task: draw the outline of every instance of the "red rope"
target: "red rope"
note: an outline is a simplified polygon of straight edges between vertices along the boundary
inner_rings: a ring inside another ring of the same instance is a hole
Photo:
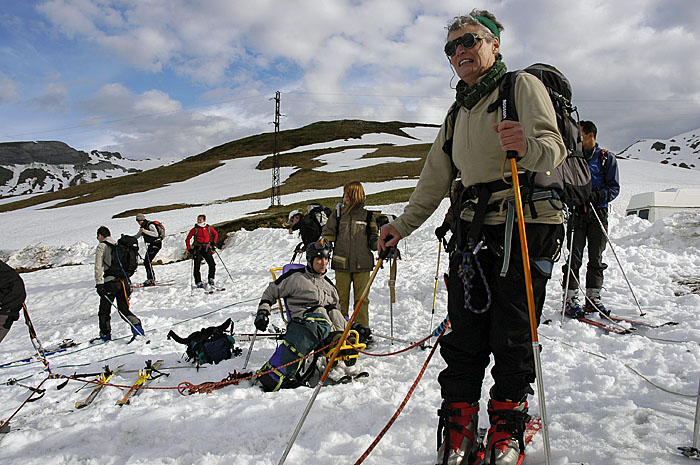
[[[449,322],[443,329],[437,339],[416,379],[410,388],[404,399],[393,416],[390,419],[380,433],[355,463],[354,465],[359,465],[365,460],[380,441],[393,424],[400,414],[415,390],[423,375],[435,351],[438,346],[438,342],[449,325]]]
[[[370,352],[363,351],[354,346],[359,353],[369,356],[379,357],[383,357],[396,355],[405,352],[421,345],[432,337],[432,334],[423,339],[403,349],[393,352],[383,354],[379,354]]]
[[[8,419],[4,421],[0,421],[0,428],[1,428],[8,424],[13,417],[28,403],[41,387],[50,377],[47,377],[32,391],[30,395],[15,411]]]

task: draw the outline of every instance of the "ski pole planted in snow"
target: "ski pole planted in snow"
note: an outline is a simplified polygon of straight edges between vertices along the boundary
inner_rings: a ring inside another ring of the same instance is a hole
[[[595,210],[593,204],[589,202],[589,205],[593,212],[599,224],[608,244],[609,244],[611,249],[629,289],[638,308],[641,316],[645,315],[640,305],[632,287],[628,279],[620,261],[615,251],[614,247],[600,218]]]
[[[392,251],[395,247],[389,247],[381,253],[368,282],[360,298],[355,306],[354,310],[347,323],[345,329],[332,352],[331,356],[323,373],[291,437],[286,446],[278,465],[283,465],[312,407],[314,402],[320,391],[340,351],[340,349],[345,342],[352,325],[363,303],[369,292],[371,286],[384,260]],[[391,236],[387,236],[386,241],[391,240]]]
[[[112,300],[111,300],[106,296],[101,296],[104,298],[111,304],[113,308],[115,308],[122,319],[128,323],[132,330],[134,334],[131,341],[128,342],[133,341],[136,337],[136,335],[142,336],[146,340],[146,344],[150,344],[151,340],[147,338],[143,329],[140,332],[131,321],[120,311],[116,303]]]
[[[544,384],[542,378],[542,373],[536,315],[528,250],[525,225],[516,160],[517,156],[517,152],[513,151],[508,151],[507,156],[510,160],[511,176],[514,192],[515,202],[521,246],[521,251],[526,288],[531,332],[532,346],[538,391],[538,398],[542,423],[543,438],[545,461],[546,465],[551,465],[551,454],[549,438],[548,422],[545,405]],[[506,102],[504,99],[503,104],[503,119],[506,119]]]
[[[228,275],[231,280],[232,284],[236,284],[235,283],[232,277],[223,260],[220,256],[218,252],[214,247],[213,249],[214,251],[221,262]]]
[[[700,459],[700,452],[698,449],[698,438],[700,430],[700,385],[699,383],[698,391],[698,395],[696,399],[696,408],[694,422],[694,429],[692,447],[678,447],[682,454],[686,456],[691,458]]]

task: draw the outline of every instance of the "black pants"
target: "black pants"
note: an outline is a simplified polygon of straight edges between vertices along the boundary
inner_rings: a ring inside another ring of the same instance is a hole
[[[116,299],[116,304],[121,317],[128,320],[134,326],[141,324],[141,321],[130,311],[129,307],[128,294],[130,294],[130,287],[124,285],[122,280],[116,279],[104,283],[106,294],[100,298],[99,310],[98,313],[100,333],[102,335],[111,334],[111,314],[112,304]]]
[[[505,232],[504,226],[484,226],[482,230],[487,239],[487,248],[478,252],[477,256],[483,270],[492,300],[488,310],[480,315],[465,308],[465,286],[457,271],[464,256],[458,251],[450,256],[450,269],[447,283],[448,293],[448,310],[452,331],[441,339],[441,354],[448,366],[438,376],[443,398],[450,401],[475,402],[481,398],[482,382],[492,353],[495,363],[491,372],[495,382],[492,394],[499,400],[518,400],[531,391],[530,385],[535,379],[535,374],[526,290],[518,230],[515,224],[512,241],[513,245],[508,270],[505,277],[500,276],[503,259],[502,253],[498,254]],[[563,225],[528,224],[526,229],[536,313],[538,325],[545,298],[546,284],[551,275],[551,267],[561,248],[564,232]],[[477,269],[469,293],[472,307],[479,309],[486,305],[487,291],[480,273]],[[463,235],[467,229],[467,224],[463,230]]]
[[[578,289],[579,277],[579,269],[582,263],[584,247],[588,244],[588,260],[585,285],[586,288],[599,289],[603,287],[603,272],[609,266],[602,261],[603,253],[607,245],[606,235],[608,228],[608,208],[597,208],[595,211],[603,224],[604,232],[601,227],[593,211],[589,211],[585,213],[574,213],[569,219],[567,226],[567,246],[571,255],[571,273],[568,284],[568,289]],[[567,278],[568,263],[563,266],[564,286]]]
[[[208,266],[208,279],[212,281],[215,277],[215,272],[216,266],[214,261],[211,247],[207,245],[206,247],[195,246],[193,258],[194,260],[194,279],[196,284],[202,283],[200,271],[201,261],[203,257]]]
[[[155,280],[155,273],[152,264],[153,260],[161,248],[162,246],[162,241],[158,240],[158,241],[147,243],[147,248],[144,259],[144,265],[146,270],[147,280]]]

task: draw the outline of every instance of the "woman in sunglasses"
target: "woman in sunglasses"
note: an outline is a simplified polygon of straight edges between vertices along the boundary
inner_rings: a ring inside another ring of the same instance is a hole
[[[519,73],[515,79],[514,92],[519,121],[502,120],[498,86],[507,70],[500,50],[502,25],[487,10],[473,10],[469,15],[456,17],[450,22],[444,52],[460,80],[456,87],[456,98],[428,155],[418,183],[402,215],[381,229],[378,246],[381,251],[410,234],[426,221],[445,197],[457,172],[461,173],[461,192],[452,206],[453,218],[448,287],[448,313],[452,331],[441,338],[441,353],[447,365],[438,378],[443,399],[439,414],[438,464],[469,464],[476,453],[479,403],[485,371],[493,354],[494,365],[491,371],[494,381],[487,406],[491,426],[487,434],[486,463],[509,465],[518,463],[527,413],[527,394],[533,392],[530,385],[535,379],[527,300],[517,226],[513,228],[512,218],[507,221],[507,201],[514,197],[506,151],[516,151],[519,170],[542,171],[551,170],[565,160],[566,150],[558,131],[555,114],[546,89],[537,78],[527,73]],[[547,202],[538,202],[537,215],[532,215],[526,204],[524,213],[531,262],[552,262],[563,237],[563,214]],[[546,284],[551,271],[533,266],[532,286],[538,319],[544,302]],[[511,227],[513,246],[509,254],[504,239]]]

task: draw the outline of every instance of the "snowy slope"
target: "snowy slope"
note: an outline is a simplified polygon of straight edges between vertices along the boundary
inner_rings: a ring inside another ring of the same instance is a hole
[[[255,170],[256,166],[265,156],[228,160],[217,168],[194,178],[145,192],[124,195],[115,198],[52,210],[43,210],[49,205],[45,204],[0,214],[0,256],[29,247],[23,254],[35,254],[37,248],[49,251],[55,247],[70,247],[74,250],[72,263],[81,263],[84,243],[93,244],[97,226],[107,225],[115,236],[120,233],[134,234],[139,230],[134,218],[111,218],[117,213],[146,206],[178,203],[207,205],[162,212],[148,216],[163,222],[166,226],[168,237],[158,258],[165,260],[180,258],[184,243],[184,234],[191,229],[199,213],[206,212],[209,223],[214,223],[241,217],[269,206],[269,199],[229,202],[224,199],[258,191],[272,182],[271,170]],[[412,138],[401,137],[387,134],[366,134],[361,139],[342,140],[296,148],[301,150],[331,147],[340,147],[337,153],[324,155],[325,168],[333,170],[340,164],[356,167],[369,166],[386,162],[385,158],[354,159],[350,162],[338,155],[344,152],[343,147],[350,145],[389,143],[400,145],[422,143],[433,140],[438,128],[404,128]],[[325,191],[310,191],[284,196],[283,203],[288,204],[307,199],[325,196],[342,195],[342,188]],[[391,188],[395,189],[415,186],[416,179],[403,179],[377,185],[365,184],[365,191],[370,194]],[[19,222],[34,232],[29,236],[16,233],[16,226]],[[280,172],[282,182],[295,172],[295,168],[283,167]],[[12,255],[9,263],[13,266],[23,266],[27,263],[17,261]]]
[[[700,281],[700,214],[679,213],[653,224],[635,217],[623,217],[627,199],[634,193],[671,187],[699,187],[700,180],[686,171],[641,161],[620,160],[622,197],[614,202],[610,221],[613,246],[649,322],[677,321],[679,325],[638,331],[631,335],[615,335],[569,320],[560,322],[558,294],[561,266],[556,266],[543,316],[553,321],[540,327],[543,369],[554,464],[686,464],[687,459],[673,455],[677,445],[690,445],[700,370],[700,297],[680,282]],[[58,391],[59,380],[45,381],[46,397],[24,406],[12,423],[15,430],[0,442],[0,464],[276,464],[313,391],[307,388],[265,394],[246,381],[208,394],[181,396],[174,388],[184,382],[218,381],[242,367],[249,343],[240,342],[245,355],[201,370],[174,369],[151,385],[173,389],[147,391],[122,408],[113,404],[123,393],[118,388],[108,387],[90,408],[76,411],[73,404],[89,394],[77,381]],[[184,347],[164,338],[170,328],[182,335],[233,318],[238,332],[252,332],[256,305],[270,276],[269,269],[287,262],[298,239],[279,228],[232,233],[220,256],[233,276],[231,280],[217,258],[217,281],[228,289],[211,295],[190,294],[190,261],[155,267],[160,280],[175,280],[175,285],[134,291],[131,308],[142,320],[152,343],[117,341],[90,347],[83,343],[97,334],[97,305],[90,254],[94,252],[94,209],[85,206],[65,221],[63,208],[52,223],[58,232],[69,231],[70,221],[79,221],[90,234],[81,249],[68,239],[54,244],[68,248],[55,256],[83,254],[83,264],[22,274],[29,294],[27,305],[42,342],[49,346],[69,337],[84,344],[50,359],[54,373],[97,372],[106,364],[137,370],[148,359],[165,359],[167,367],[188,367],[181,357]],[[390,357],[361,357],[355,368],[372,373],[364,382],[323,387],[286,462],[288,464],[354,464],[395,412],[425,362],[428,352],[417,349]],[[430,319],[438,244],[433,233],[447,207],[444,201],[439,210],[403,244],[393,312],[395,336],[412,342],[423,338],[445,316],[446,292],[440,283],[434,319]],[[401,415],[364,464],[434,464],[435,434],[440,394],[436,378],[444,363],[437,352]],[[612,253],[607,251],[605,303],[615,314],[638,318],[639,312]],[[371,324],[376,333],[390,334],[388,270],[380,270],[370,294]],[[18,321],[0,347],[0,365],[32,354],[25,327]],[[22,384],[36,386],[46,378],[40,362],[0,367],[0,383],[15,377]],[[6,419],[26,398],[29,392],[22,387],[0,385],[0,419]],[[12,219],[29,221],[26,243],[42,241],[45,233],[38,227],[47,211],[32,210]],[[259,340],[253,348],[249,368],[259,368],[274,350],[275,342]],[[543,463],[542,435],[537,435],[529,451],[528,464]],[[386,353],[406,346],[377,337],[373,353]],[[113,334],[127,337],[128,326],[113,314]],[[115,383],[126,385],[135,380],[135,372],[115,377]],[[401,213],[402,204],[382,207],[388,213]],[[537,396],[531,396],[531,412],[539,412]],[[483,402],[479,420],[485,426],[487,419]],[[488,375],[483,387],[484,399],[492,381]],[[135,276],[138,281],[146,278],[142,267]],[[273,315],[272,323],[281,327],[280,315]],[[114,209],[131,208],[115,200]]]
[[[697,129],[665,140],[659,139],[644,139],[637,142],[622,151],[618,156],[627,158],[658,162],[684,168],[688,168],[696,170],[700,169],[700,129]]]

